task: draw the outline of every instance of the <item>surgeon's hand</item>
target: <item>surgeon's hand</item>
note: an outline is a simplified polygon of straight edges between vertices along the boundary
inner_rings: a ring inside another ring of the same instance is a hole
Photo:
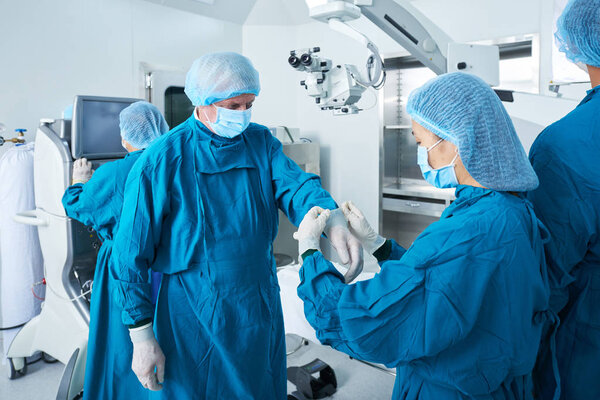
[[[298,231],[293,234],[293,238],[299,241],[299,254],[301,255],[308,250],[312,249],[316,250],[320,250],[320,238],[324,230],[331,211],[317,206],[311,209],[304,217],[298,229]]]
[[[130,329],[130,335],[133,345],[132,369],[143,387],[153,391],[157,391],[161,390],[164,379],[165,357],[157,341],[154,336],[151,323],[142,327]]]
[[[360,210],[350,201],[343,203],[341,208],[350,227],[350,231],[360,240],[364,248],[368,253],[372,254],[382,246],[385,242],[385,238],[377,234],[368,222]]]
[[[348,283],[355,279],[362,271],[363,265],[363,256],[362,247],[358,239],[354,237],[348,228],[347,222],[341,209],[337,209],[332,211],[324,232],[327,236],[331,244],[336,250],[341,262],[349,267],[345,275],[345,281]]]
[[[73,164],[72,182],[73,184],[80,183],[86,184],[91,178],[94,171],[92,169],[92,163],[85,158],[81,158],[76,160]]]

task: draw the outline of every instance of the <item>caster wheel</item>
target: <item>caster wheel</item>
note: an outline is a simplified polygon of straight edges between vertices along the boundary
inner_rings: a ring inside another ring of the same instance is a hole
[[[11,358],[8,358],[8,379],[11,380],[16,379],[18,375],[14,367],[14,366],[13,362]]]
[[[44,352],[42,352],[42,358],[45,363],[50,363],[48,364],[55,363],[59,360],[56,359]]]
[[[14,362],[12,358],[8,358],[9,369],[8,374],[8,378],[11,380],[15,379],[21,376],[24,376],[27,372],[27,364],[25,359],[23,359],[24,363],[23,367],[21,369],[17,370],[15,366]]]

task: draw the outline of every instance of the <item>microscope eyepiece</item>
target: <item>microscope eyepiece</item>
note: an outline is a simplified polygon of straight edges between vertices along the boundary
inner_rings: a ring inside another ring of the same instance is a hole
[[[292,67],[297,68],[300,64],[300,60],[297,56],[293,55],[292,55],[288,58],[288,62]]]
[[[312,63],[312,58],[310,54],[309,53],[305,53],[301,56],[300,61],[301,63],[306,66],[310,66]]]

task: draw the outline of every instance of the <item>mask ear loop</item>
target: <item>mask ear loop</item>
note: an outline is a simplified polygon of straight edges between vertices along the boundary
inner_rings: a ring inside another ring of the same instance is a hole
[[[435,143],[435,144],[428,148],[427,147],[427,152],[428,152],[437,146],[443,141],[444,141],[444,139],[440,139],[440,140]]]
[[[454,158],[452,160],[449,165],[455,166],[455,162],[457,159],[459,155],[458,148],[456,148],[456,154]]]

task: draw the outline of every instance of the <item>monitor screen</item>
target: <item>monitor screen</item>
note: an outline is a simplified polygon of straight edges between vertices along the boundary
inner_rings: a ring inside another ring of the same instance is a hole
[[[122,110],[139,99],[86,96],[77,96],[75,100],[72,128],[72,154],[74,158],[86,157],[90,159],[113,158],[120,158],[126,154],[126,150],[122,147],[119,124],[119,115]]]

